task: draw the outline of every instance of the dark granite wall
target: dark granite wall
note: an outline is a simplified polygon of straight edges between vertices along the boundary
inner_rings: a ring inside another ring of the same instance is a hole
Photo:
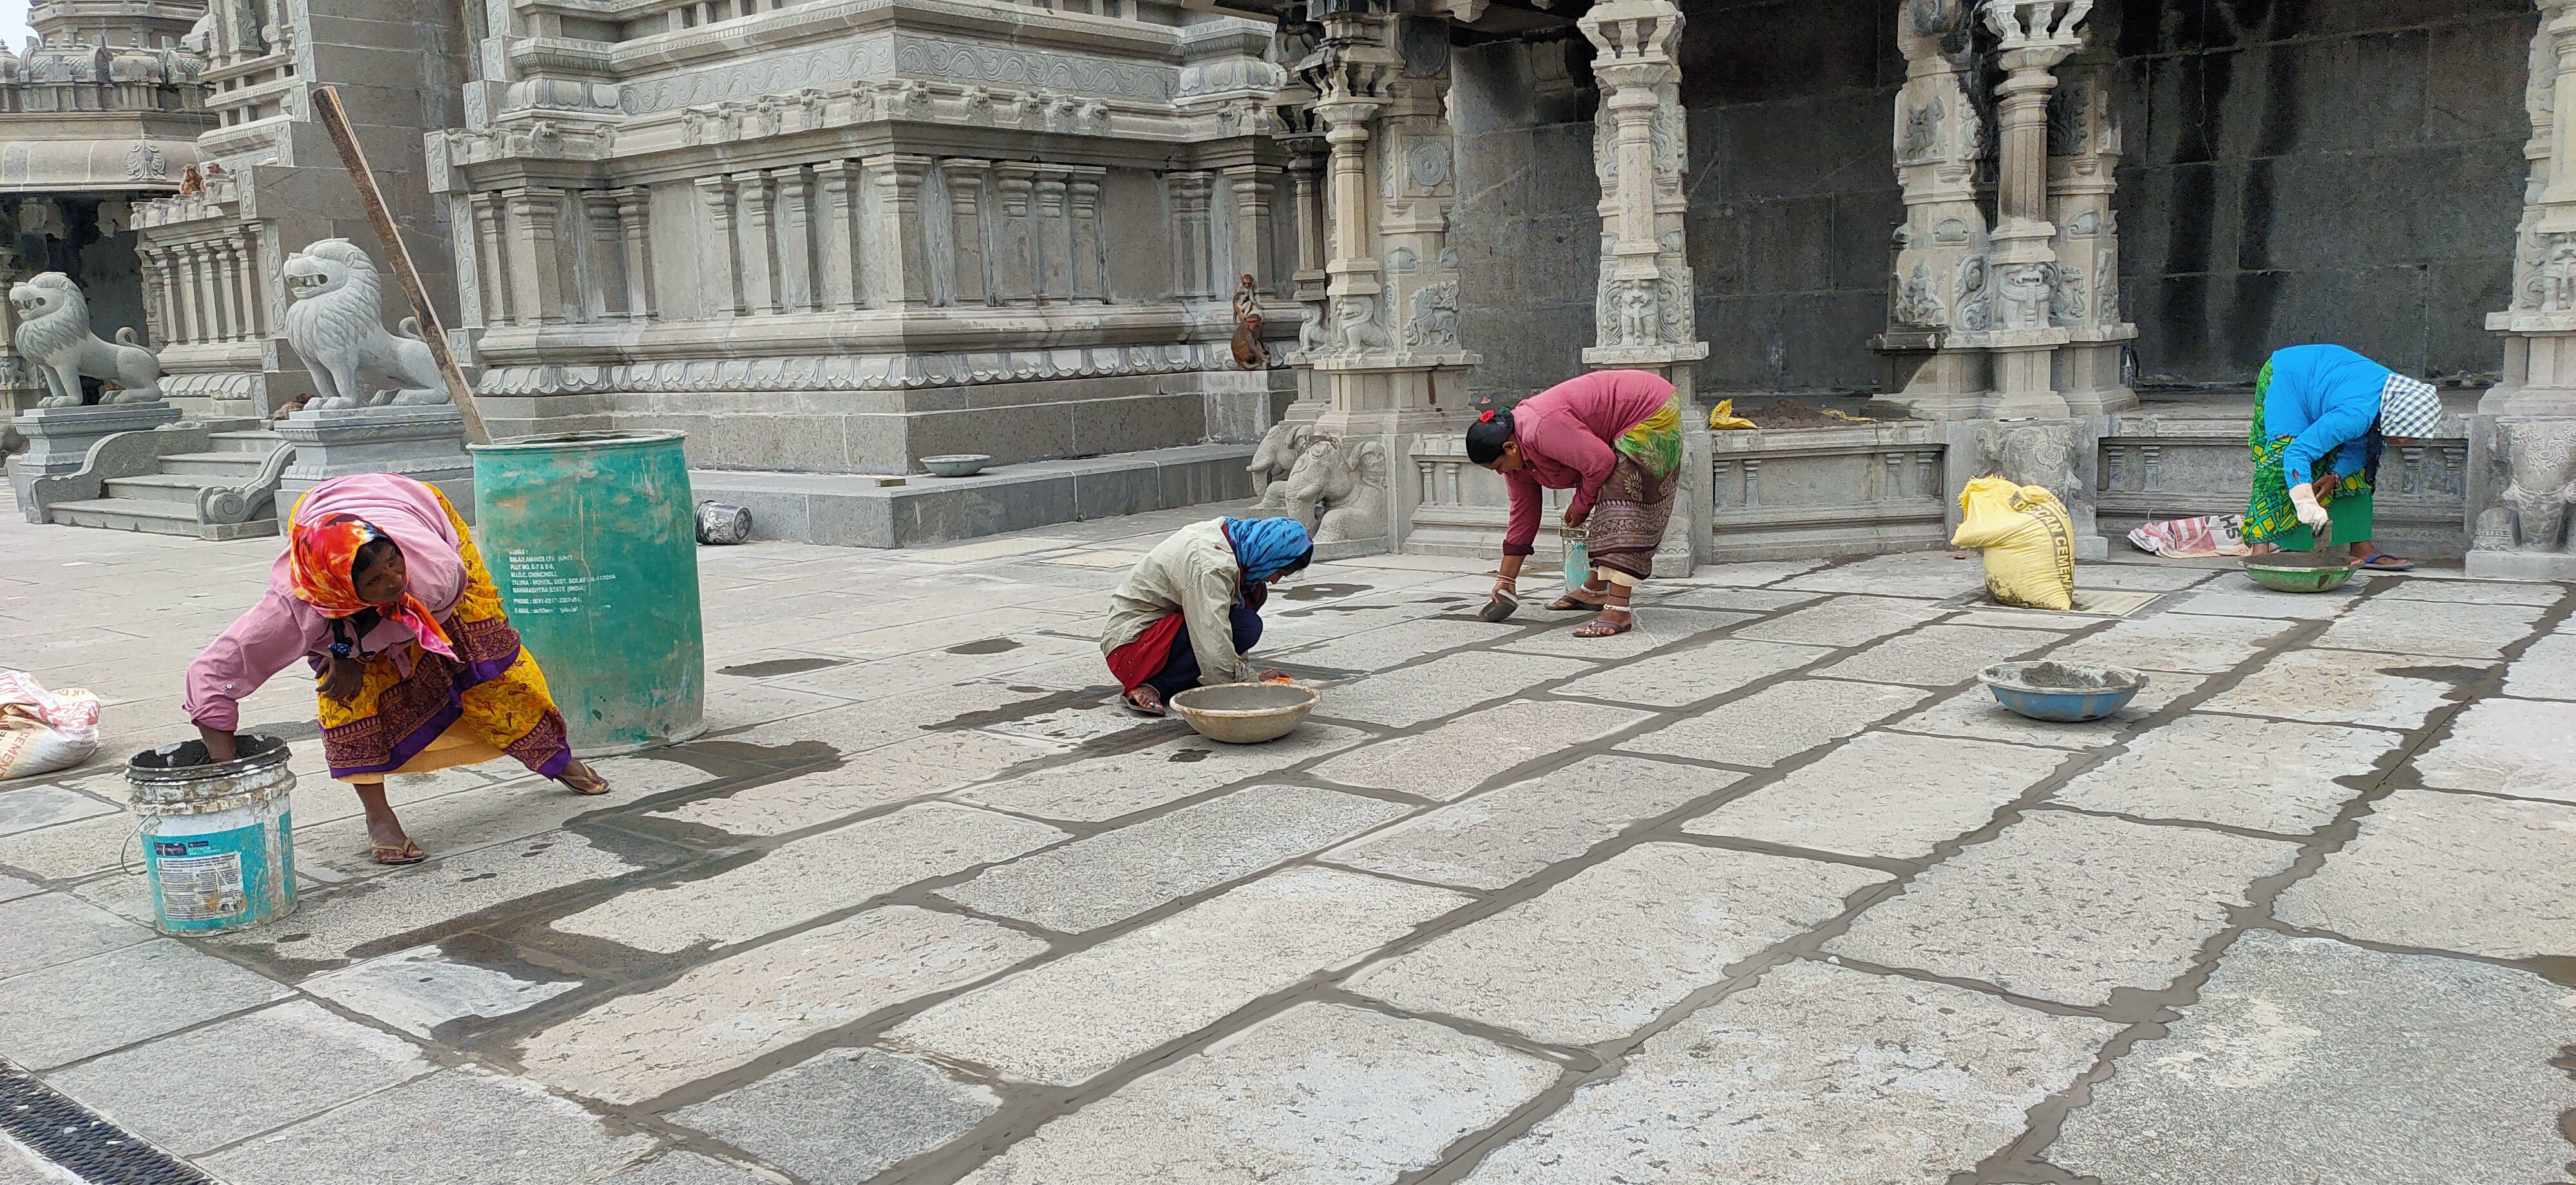
[[[2526,175],[2523,94],[2536,13],[2528,0],[2218,0],[2160,5],[2130,0],[2096,12],[2117,22],[2126,158],[2119,172],[2127,312],[2142,332],[2136,346],[2142,382],[2247,383],[2273,348],[2322,340],[2348,345],[2402,371],[2445,381],[2494,382],[2503,350],[2483,320],[2508,304],[2514,234]]]
[[[2203,384],[2247,383],[2271,348],[2332,339],[2426,377],[2491,381],[2502,355],[2483,318],[2506,304],[2524,170],[2522,92],[2535,14],[2527,0],[2104,0],[2091,25],[2116,48],[2127,157],[2120,168],[2125,307],[2138,326],[2142,382]],[[1690,251],[1699,286],[1698,329],[1713,351],[1696,376],[1701,391],[1870,389],[1878,378],[1868,338],[1882,326],[1891,233],[1903,215],[1892,167],[1892,110],[1904,66],[1893,36],[1900,0],[1685,0],[1684,99],[1691,120]],[[1486,358],[1474,383],[1479,392],[1524,391],[1576,373],[1592,331],[1590,302],[1598,249],[1588,89],[1563,94],[1541,83],[1552,46],[1497,44],[1463,49],[1456,55],[1462,196],[1458,228],[1467,341]],[[1588,88],[1587,46],[1575,39],[1571,77]]]

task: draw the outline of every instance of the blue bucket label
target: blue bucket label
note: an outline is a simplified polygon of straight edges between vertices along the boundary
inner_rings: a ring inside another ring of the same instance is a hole
[[[276,895],[271,885],[269,841],[263,824],[198,834],[160,835],[151,838],[148,864],[158,915],[168,929],[179,931],[210,931],[240,925]],[[286,815],[277,819],[279,843],[289,844]],[[281,854],[291,861],[291,845]]]

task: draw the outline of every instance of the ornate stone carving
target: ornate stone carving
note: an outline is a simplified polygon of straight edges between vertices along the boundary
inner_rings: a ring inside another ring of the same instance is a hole
[[[1175,99],[1180,71],[1176,68],[1007,46],[979,45],[907,34],[745,62],[728,60],[619,88],[619,105],[629,114],[649,114],[803,88],[843,89],[853,82],[890,80],[899,75],[1000,88],[1044,89],[1086,96],[1162,103]]]
[[[2498,502],[2513,515],[2517,550],[2532,552],[2568,552],[2576,548],[2567,531],[2566,512],[2570,499],[2576,499],[2576,423],[2526,422],[2498,426],[2507,446],[2511,477]]]
[[[1896,325],[1916,328],[1939,328],[1947,325],[1946,311],[1938,295],[1936,282],[1931,278],[1929,262],[1917,263],[1910,276],[1894,278],[1895,289],[1891,297],[1892,317]]]
[[[294,300],[286,312],[286,335],[311,377],[317,393],[316,410],[369,406],[438,404],[449,402],[443,379],[414,318],[403,318],[401,338],[386,331],[381,320],[383,288],[372,259],[345,239],[324,239],[290,255],[282,267],[286,288]],[[362,374],[377,374],[395,381],[396,388],[371,395],[360,381]]]
[[[1926,105],[1914,108],[1907,112],[1899,140],[1897,157],[1899,164],[1916,164],[1939,159],[1941,144],[1941,124],[1947,113],[1945,105],[1937,96]]]
[[[1304,421],[1284,421],[1272,426],[1263,437],[1248,468],[1256,486],[1264,492],[1256,507],[1265,510],[1283,510],[1287,508],[1288,476],[1297,465],[1312,437],[1312,423]]]
[[[1394,343],[1391,333],[1377,321],[1375,297],[1367,295],[1353,294],[1335,298],[1337,307],[1335,320],[1337,343],[1342,353],[1358,354],[1391,349]]]
[[[2047,272],[2050,283],[2049,307],[2051,323],[2059,325],[2073,325],[2087,323],[2087,299],[2084,276],[2080,270],[2069,264],[2061,262],[2050,267]]]
[[[1997,298],[1999,311],[1994,328],[2002,330],[2041,329],[2050,323],[2049,311],[2055,292],[2053,267],[2045,262],[2027,262],[1998,266]]]
[[[1308,444],[1284,482],[1284,512],[1305,524],[1318,544],[1382,538],[1387,534],[1387,494],[1388,464],[1384,442],[1374,437],[1349,442],[1320,437]]]
[[[1971,255],[1960,261],[1956,288],[1957,294],[1956,327],[1966,332],[1983,332],[1993,327],[1992,303],[1993,295],[1988,286],[1988,263],[1982,256]]]
[[[1454,347],[1458,344],[1460,320],[1459,303],[1460,281],[1454,278],[1415,291],[1411,301],[1411,316],[1404,330],[1404,344],[1410,348]]]
[[[82,377],[98,378],[112,385],[99,402],[109,404],[157,402],[161,398],[159,365],[152,352],[142,347],[132,328],[118,328],[114,345],[92,333],[86,300],[78,286],[63,272],[43,272],[13,287],[9,295],[19,323],[13,340],[18,353],[30,362],[49,394],[38,402],[38,407],[75,407],[84,404]]]

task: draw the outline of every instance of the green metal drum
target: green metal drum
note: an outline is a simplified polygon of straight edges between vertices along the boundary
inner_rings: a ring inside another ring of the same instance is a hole
[[[584,758],[685,741],[703,731],[704,662],[692,499],[680,432],[598,432],[526,437],[472,446],[477,517],[473,533],[509,614],[567,720],[574,751]]]

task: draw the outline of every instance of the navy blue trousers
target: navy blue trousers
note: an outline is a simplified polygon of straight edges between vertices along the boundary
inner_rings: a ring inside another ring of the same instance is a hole
[[[1145,681],[1145,685],[1153,687],[1166,702],[1175,694],[1199,686],[1202,673],[1186,627],[1176,635],[1167,662],[1159,673]],[[1238,654],[1248,653],[1262,636],[1263,624],[1257,612],[1238,603],[1229,614],[1233,645]]]

